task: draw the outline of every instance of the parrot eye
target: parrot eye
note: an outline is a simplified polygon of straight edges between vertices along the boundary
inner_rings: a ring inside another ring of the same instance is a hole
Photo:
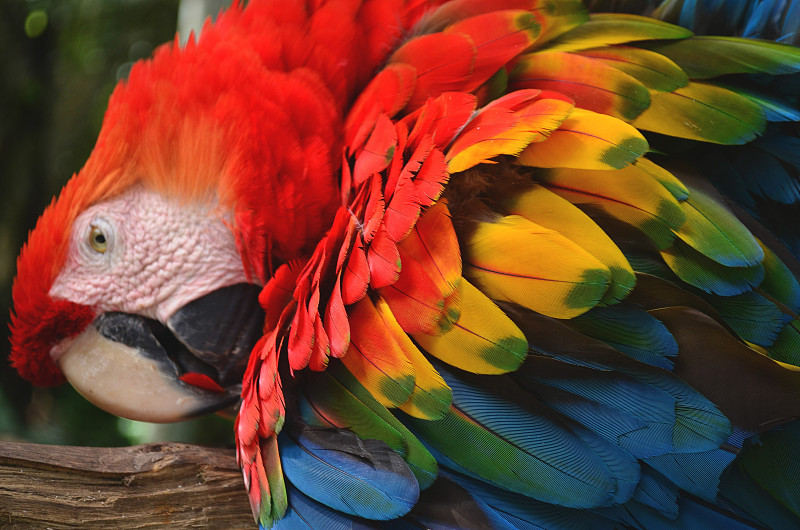
[[[89,243],[92,248],[99,253],[105,253],[107,249],[107,242],[106,237],[104,233],[100,228],[96,226],[92,226],[89,236]]]

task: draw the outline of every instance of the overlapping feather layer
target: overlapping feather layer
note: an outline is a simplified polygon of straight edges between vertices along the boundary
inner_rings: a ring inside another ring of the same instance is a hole
[[[798,182],[797,137],[766,122],[798,119],[792,99],[753,88],[754,76],[793,75],[800,69],[800,52],[791,47],[737,39],[693,37],[686,29],[633,15],[588,15],[575,1],[453,0],[431,11],[360,93],[346,118],[341,175],[341,204],[331,227],[309,258],[281,265],[260,296],[268,318],[265,337],[256,347],[245,379],[237,428],[238,454],[258,523],[314,527],[345,528],[403,517],[397,524],[435,526],[438,519],[467,528],[466,513],[478,527],[645,527],[653,521],[678,519],[686,524],[718,524],[733,501],[739,522],[759,520],[736,482],[718,491],[721,475],[740,450],[743,438],[800,415],[800,372],[783,364],[800,362],[800,288],[796,258],[697,173],[697,160],[676,158],[672,153],[743,157],[737,167],[715,172],[711,180],[734,179],[744,207],[757,212],[759,196],[796,205]],[[760,519],[763,524],[800,516],[795,492],[769,491],[781,514]],[[735,480],[758,474],[755,463],[770,456],[756,453],[744,461]],[[763,182],[742,175],[751,159],[770,168]],[[293,379],[284,398],[279,373]]]

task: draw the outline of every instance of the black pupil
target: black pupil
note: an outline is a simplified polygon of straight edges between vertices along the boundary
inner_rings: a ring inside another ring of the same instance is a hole
[[[96,243],[101,244],[105,244],[106,241],[105,236],[101,233],[96,233],[94,237]]]

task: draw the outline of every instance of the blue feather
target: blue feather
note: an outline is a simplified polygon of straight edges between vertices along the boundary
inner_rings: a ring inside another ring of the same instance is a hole
[[[362,440],[352,432],[336,429],[320,429],[305,426],[291,434],[286,432],[292,429],[285,429],[278,438],[282,464],[286,476],[299,490],[318,502],[345,513],[370,519],[385,520],[401,516],[408,512],[419,499],[419,485],[401,457],[382,442],[375,440]]]
[[[385,527],[394,530],[405,528],[400,526],[403,520],[412,522],[415,529],[424,528],[432,530],[481,530],[490,528],[494,530],[513,530],[518,527],[512,525],[485,502],[479,492],[465,488],[463,483],[457,483],[450,474],[440,474],[435,484],[423,493],[419,504],[402,520],[389,522]],[[529,503],[534,501],[528,498],[519,496]]]
[[[731,428],[729,420],[707,399],[680,379],[665,371],[635,361],[603,345],[599,348],[584,344],[580,350],[563,349],[556,352],[538,349],[543,354],[549,355],[563,361],[601,370],[612,370],[629,376],[664,392],[675,400],[676,419],[673,429],[673,446],[675,451],[699,451],[715,449],[728,438]],[[571,331],[566,328],[555,332],[565,334]]]
[[[767,1],[755,2],[751,3],[745,20],[746,24],[742,32],[742,36],[750,38],[757,38],[764,34],[766,28],[771,21],[776,2],[768,0]],[[746,6],[747,2],[738,2]]]
[[[754,145],[781,160],[789,164],[800,171],[800,138],[781,134],[771,134],[755,141]]]
[[[277,530],[285,529],[290,530],[316,529],[337,530],[379,528],[368,521],[351,517],[317,502],[305,495],[292,485],[287,482],[287,492],[289,503],[289,509],[283,519],[279,520],[272,527]]]
[[[757,527],[737,518],[731,514],[716,506],[703,503],[682,495],[678,500],[679,516],[674,519],[668,519],[656,510],[642,504],[635,502],[628,503],[616,512],[620,514],[620,520],[629,527],[644,530],[651,530],[656,529],[663,530],[710,529],[741,530],[752,530]]]
[[[772,94],[767,94],[761,91],[750,90],[732,86],[720,85],[726,87],[749,99],[761,107],[765,114],[766,120],[770,122],[791,122],[800,121],[800,108],[798,108],[796,102],[777,97]]]
[[[674,519],[678,514],[679,510],[677,502],[679,497],[679,490],[676,485],[645,464],[642,468],[642,477],[633,499],[638,502],[654,509],[669,519]]]
[[[643,461],[680,488],[709,502],[715,502],[720,478],[725,469],[736,457],[736,453],[722,449],[692,453],[670,454],[647,458]]]
[[[586,528],[598,529],[615,528],[615,524],[610,520],[589,511],[564,507],[537,501],[516,493],[502,490],[470,477],[456,473],[443,471],[442,474],[453,480],[484,501],[488,509],[507,525],[512,528],[527,530],[531,529],[552,530],[580,530]]]
[[[511,375],[514,380],[548,406],[571,418],[624,449],[637,458],[666,453],[672,450],[673,427],[676,421],[675,398],[662,390],[628,375],[609,370],[576,365],[540,356],[530,356],[521,369]]]
[[[619,374],[607,373],[603,375],[612,381],[604,381],[597,379],[587,382],[585,386],[598,386],[599,393],[607,387],[610,395],[602,398],[605,403],[600,403],[584,398],[579,395],[543,385],[538,385],[536,395],[547,405],[587,427],[610,442],[617,444],[636,458],[662,454],[672,449],[672,434],[675,421],[675,400],[650,386],[651,392],[641,392],[643,385],[634,381],[613,389],[614,380],[626,377]],[[620,395],[619,402],[614,402],[614,394]],[[652,396],[654,401],[649,401],[642,396]]]
[[[800,203],[800,181],[788,173],[775,157],[769,154],[769,143],[763,143],[761,149],[753,148],[748,146],[735,152],[729,152],[727,156],[732,156],[731,162],[737,168],[737,172],[750,193],[784,204]]]

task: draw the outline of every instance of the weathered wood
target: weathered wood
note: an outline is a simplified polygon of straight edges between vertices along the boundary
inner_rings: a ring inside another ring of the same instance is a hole
[[[178,443],[155,444],[118,448],[52,446],[0,441],[0,528],[107,528],[121,529],[170,527],[175,528],[255,528],[243,484],[232,449],[210,448]]]

